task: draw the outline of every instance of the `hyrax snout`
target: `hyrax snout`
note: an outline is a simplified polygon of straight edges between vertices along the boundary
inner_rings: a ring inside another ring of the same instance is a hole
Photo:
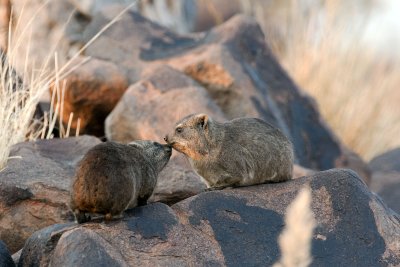
[[[270,182],[279,182],[288,180],[292,178],[293,162],[293,148],[291,143],[285,135],[277,128],[260,119],[254,118],[240,118],[222,123],[214,120],[205,114],[194,114],[184,118],[176,124],[174,130],[165,136],[165,141],[178,151],[186,155],[193,167],[200,176],[204,178],[208,186],[212,188],[222,188],[230,186],[244,186]]]
[[[104,214],[106,219],[112,219],[113,216],[120,216],[124,210],[140,205],[146,204],[156,185],[158,175],[168,162],[170,158],[172,150],[169,145],[164,145],[151,141],[136,141],[126,145],[114,142],[107,142],[97,145],[88,151],[78,165],[71,189],[71,201],[70,205],[78,222],[81,223],[90,220],[89,214]]]

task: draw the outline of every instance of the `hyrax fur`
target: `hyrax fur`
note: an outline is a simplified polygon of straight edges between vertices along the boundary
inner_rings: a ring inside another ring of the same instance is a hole
[[[108,142],[102,143],[90,149],[80,162],[77,169],[72,186],[70,207],[74,213],[78,223],[82,223],[91,219],[87,214],[104,214],[107,220],[111,220],[113,216],[121,216],[123,211],[127,209],[146,204],[156,185],[158,175],[168,162],[171,156],[172,148],[168,145],[162,145],[156,142],[150,141],[136,141],[129,144],[121,144],[113,142]]]
[[[239,118],[223,123],[213,120],[205,114],[196,114],[187,116],[176,124],[174,132],[167,135],[164,140],[175,149],[188,157],[191,164],[198,174],[204,178],[209,188],[220,189],[226,187],[245,186],[270,182],[279,182],[288,180],[292,178],[293,162],[293,151],[292,144],[284,134],[278,129],[260,119],[254,118]]]

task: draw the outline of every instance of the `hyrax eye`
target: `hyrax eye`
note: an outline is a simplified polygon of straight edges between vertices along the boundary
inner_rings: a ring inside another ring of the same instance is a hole
[[[183,128],[181,127],[177,127],[179,128],[176,128],[175,132],[176,130],[176,133],[182,133],[183,132]]]

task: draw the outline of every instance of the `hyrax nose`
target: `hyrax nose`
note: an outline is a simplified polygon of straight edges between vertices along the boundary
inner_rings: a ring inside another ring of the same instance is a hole
[[[164,139],[168,144],[168,136],[167,134],[164,138]]]

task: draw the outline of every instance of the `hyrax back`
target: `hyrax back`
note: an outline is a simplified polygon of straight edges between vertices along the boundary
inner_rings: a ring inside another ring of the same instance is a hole
[[[278,129],[260,119],[254,118],[239,118],[223,123],[218,122],[210,118],[205,114],[197,114],[187,116],[176,124],[174,132],[167,135],[164,139],[176,150],[186,155],[197,173],[204,178],[209,187],[220,188],[231,186],[244,186],[270,182],[279,182],[291,179],[293,166],[293,151],[292,144],[284,134]]]
[[[108,142],[102,143],[90,149],[80,162],[77,169],[72,186],[71,195],[71,207],[75,214],[77,220],[80,224],[90,219],[85,213],[105,214],[106,219],[110,219],[114,216],[120,215],[125,210],[145,203],[152,193],[156,184],[158,174],[168,162],[171,155],[171,150],[170,146],[150,141],[137,141],[126,145],[113,142]]]

